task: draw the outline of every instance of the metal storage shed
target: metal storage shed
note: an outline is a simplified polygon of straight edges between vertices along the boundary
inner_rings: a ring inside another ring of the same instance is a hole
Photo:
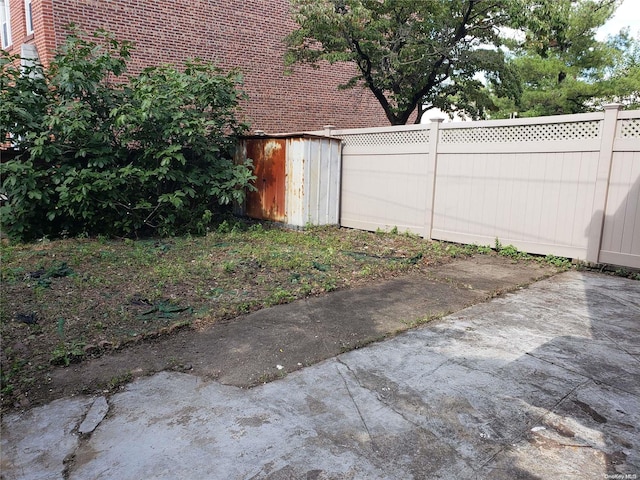
[[[241,159],[249,158],[253,159],[256,191],[248,192],[244,205],[237,206],[236,213],[257,219],[279,222],[292,226],[339,224],[341,161],[341,140],[337,138],[303,133],[244,137],[240,142],[239,155]]]

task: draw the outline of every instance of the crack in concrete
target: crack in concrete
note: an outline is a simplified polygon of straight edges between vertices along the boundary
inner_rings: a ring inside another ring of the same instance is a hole
[[[337,370],[342,379],[348,394],[351,400],[354,405],[369,438],[374,452],[378,451],[376,444],[362,413],[349,387],[346,379],[338,367]],[[342,365],[346,367],[348,371],[352,373],[358,384],[362,387],[359,380],[357,376],[350,367],[338,357],[336,357],[337,362]]]
[[[628,308],[632,309],[639,313],[640,313],[640,306],[634,303],[628,301],[623,297],[617,295],[614,293],[605,291],[602,289],[597,291],[598,294],[602,295],[618,302],[624,306]]]
[[[551,413],[555,411],[560,404],[564,402],[567,398],[579,389],[583,387],[589,383],[595,381],[587,377],[587,380],[580,383],[573,388],[559,400],[554,404],[552,408],[548,409],[548,412],[541,416],[540,415],[539,422]]]
[[[515,436],[514,440],[511,444],[500,447],[497,451],[481,464],[479,468],[473,470],[478,472],[483,469],[499,455],[507,450],[517,443],[524,440],[530,430],[529,426],[528,426]],[[532,423],[534,424],[541,423],[543,419],[549,415],[567,398],[580,388],[587,384],[593,380],[588,379],[580,383],[571,389],[545,413],[541,415]]]
[[[608,335],[602,330],[598,328],[592,326],[592,329],[600,335],[601,335],[606,338],[612,343],[620,350],[627,354],[628,355],[635,361],[639,363],[640,363],[640,358],[636,358],[638,356],[630,352],[621,345],[614,339],[612,338]]]
[[[428,376],[432,375],[438,371],[441,368],[446,365],[450,363],[452,359],[448,358],[446,359],[438,365],[432,370],[424,375],[424,376]]]
[[[613,385],[605,380],[593,378],[586,374],[569,368],[565,366],[535,355],[527,351],[525,354],[543,362],[553,365],[566,371],[588,379],[588,381],[591,381],[598,385],[602,384],[633,396],[636,396],[637,394],[615,385]]]
[[[408,417],[408,416],[403,410],[396,408],[394,404],[386,401],[385,397],[382,396],[376,391],[363,384],[358,376],[348,364],[338,357],[335,359],[346,368],[353,376],[359,387],[376,395],[377,401],[398,415],[409,424],[414,426],[420,431],[426,434],[433,434],[431,431],[416,421]],[[450,449],[453,454],[472,470],[476,472],[472,465],[469,464],[466,458],[462,457],[455,449]],[[355,405],[355,401],[349,390],[342,372],[338,369],[338,371],[342,378],[352,400]],[[448,359],[436,368],[436,370],[449,361]],[[364,424],[364,421],[361,414],[360,416]],[[360,410],[358,408],[358,413],[360,414]]]
[[[461,357],[461,359],[453,357],[455,358],[449,358],[445,363],[449,362],[458,366],[474,372],[482,373],[497,378],[501,378],[499,374],[494,371],[482,369],[471,363],[465,363],[468,359],[465,357]],[[444,365],[442,364],[438,368]]]
[[[74,466],[77,453],[90,438],[92,433],[100,424],[108,414],[110,406],[106,397],[101,396],[96,398],[86,412],[82,420],[73,431],[72,434],[77,435],[78,440],[76,445],[72,452],[65,457],[63,461],[63,465],[62,476],[63,480],[69,480]]]

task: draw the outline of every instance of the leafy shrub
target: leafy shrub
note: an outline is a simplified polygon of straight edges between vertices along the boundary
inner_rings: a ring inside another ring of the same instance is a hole
[[[134,77],[123,78],[131,49],[131,43],[118,41],[104,31],[96,32],[91,40],[73,30],[48,68],[36,65],[22,69],[16,66],[16,58],[3,53],[0,68],[0,139],[10,133],[21,155],[2,164],[2,189],[10,201],[0,209],[1,224],[9,235],[21,239],[80,234],[132,236],[155,234],[171,235],[189,232],[204,232],[219,206],[241,200],[252,178],[250,162],[236,165],[233,160],[236,138],[248,128],[234,117],[243,94],[237,89],[241,79],[237,72],[224,73],[209,63],[192,60],[181,70],[171,66],[151,67]]]

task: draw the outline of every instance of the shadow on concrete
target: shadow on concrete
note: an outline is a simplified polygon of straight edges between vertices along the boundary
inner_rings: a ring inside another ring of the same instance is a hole
[[[497,370],[503,379],[528,385],[517,399],[525,402],[521,407],[528,417],[526,423],[528,430],[520,432],[523,439],[513,447],[509,447],[493,458],[487,472],[492,478],[498,469],[504,477],[519,478],[546,478],[540,464],[551,464],[562,468],[560,473],[567,478],[623,478],[615,475],[640,475],[640,454],[635,441],[640,435],[640,360],[640,283],[629,280],[616,281],[616,290],[611,290],[601,276],[584,273],[569,282],[565,276],[558,284],[559,307],[557,312],[550,311],[549,315],[560,315],[561,324],[580,334],[558,335]],[[584,309],[563,310],[562,297],[570,295],[581,296]],[[543,327],[546,323],[543,314],[539,320]]]
[[[640,471],[640,455],[636,440],[640,434],[640,282],[588,273],[570,272],[533,285],[524,293],[500,298],[454,314],[439,322],[363,351],[350,352],[338,358],[348,369],[339,369],[355,391],[363,389],[375,396],[375,402],[358,399],[358,410],[369,434],[368,447],[358,451],[375,463],[378,456],[384,459],[379,468],[392,464],[400,471],[408,471],[416,478],[482,478],[509,479],[560,478],[604,478],[608,475],[637,475]],[[400,415],[408,423],[400,428],[385,416],[384,411]],[[414,454],[403,460],[402,453],[392,445],[403,445]],[[387,432],[383,441],[377,436],[380,431]],[[379,453],[395,450],[396,456]]]

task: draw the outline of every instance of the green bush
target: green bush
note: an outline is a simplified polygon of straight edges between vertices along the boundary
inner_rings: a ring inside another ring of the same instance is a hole
[[[39,65],[23,68],[16,67],[16,59],[3,52],[0,62],[0,139],[10,134],[19,153],[18,158],[2,163],[2,190],[10,200],[0,208],[0,219],[6,234],[23,240],[68,234],[135,236],[156,234],[169,235],[204,232],[219,207],[241,199],[252,178],[251,163],[237,164],[232,160],[237,137],[248,129],[235,118],[242,95],[238,88],[240,77],[237,72],[225,73],[208,63],[193,60],[180,69],[170,66],[151,67],[134,77],[123,78],[132,44],[118,41],[104,31],[97,32],[91,40],[73,30],[48,68]]]

